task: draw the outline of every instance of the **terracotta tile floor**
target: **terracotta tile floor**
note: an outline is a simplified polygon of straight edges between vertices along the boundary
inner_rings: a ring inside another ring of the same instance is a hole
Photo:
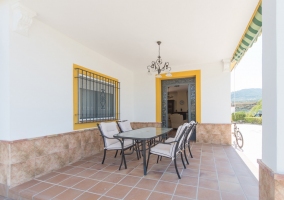
[[[190,163],[184,170],[180,158],[177,161],[181,176],[181,180],[177,177],[173,163],[170,159],[164,158],[156,165],[156,156],[152,155],[150,161],[148,172],[147,176],[143,176],[142,164],[142,160],[137,160],[135,155],[126,156],[128,167],[127,169],[118,170],[120,162],[120,156],[114,158],[115,151],[108,151],[107,154],[105,164],[101,165],[102,153],[97,154],[45,175],[13,188],[11,188],[9,194],[11,199],[32,199],[36,200],[45,199],[70,200],[74,199],[78,200],[111,199],[134,199],[138,200],[147,199],[169,199],[178,200],[176,199],[225,200],[258,199],[258,182],[242,160],[231,146],[197,144],[192,143],[192,151],[194,158],[189,158]]]

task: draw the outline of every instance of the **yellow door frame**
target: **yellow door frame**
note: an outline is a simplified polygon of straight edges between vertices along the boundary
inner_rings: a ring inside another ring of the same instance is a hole
[[[199,70],[194,70],[190,71],[186,71],[176,72],[171,73],[172,75],[172,77],[166,77],[165,74],[162,74],[162,78],[156,78],[156,120],[157,122],[161,122],[161,108],[162,98],[161,89],[162,91],[161,84],[162,80],[176,79],[180,78],[184,78],[195,77],[196,79],[196,121],[199,123],[201,123],[201,71]]]

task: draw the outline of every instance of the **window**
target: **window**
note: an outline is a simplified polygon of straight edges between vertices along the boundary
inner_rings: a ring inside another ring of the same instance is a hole
[[[86,69],[81,67],[74,67],[75,77],[75,82],[77,90],[73,90],[77,93],[77,109],[74,109],[77,111],[76,116],[76,123],[85,123],[119,120],[119,93],[120,89],[119,87],[120,83],[115,79]]]

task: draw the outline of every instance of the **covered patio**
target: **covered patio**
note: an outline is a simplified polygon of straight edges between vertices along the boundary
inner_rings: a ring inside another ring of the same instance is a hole
[[[184,199],[284,199],[284,158],[284,128],[281,124],[284,120],[284,116],[279,113],[283,110],[284,95],[283,64],[284,28],[282,23],[284,6],[282,0],[196,1],[182,0],[178,2],[155,0],[139,2],[130,0],[114,1],[110,0],[81,2],[76,0],[49,1],[27,0],[2,0],[0,4],[0,64],[2,77],[0,83],[0,196],[25,199],[140,199]],[[192,143],[193,158],[189,158],[190,162],[186,169],[181,169],[181,180],[178,179],[169,160],[163,159],[157,165],[155,156],[151,157],[151,165],[146,176],[142,175],[141,161],[137,161],[134,156],[127,157],[128,169],[118,171],[118,160],[109,155],[104,165],[100,164],[104,145],[96,124],[104,121],[129,120],[133,129],[148,127],[166,127],[168,122],[167,93],[168,82],[182,82],[185,80],[191,84],[188,103],[191,107],[179,109],[186,111],[191,120],[198,122],[196,133],[196,141]],[[255,178],[231,145],[231,115],[230,82],[231,70],[235,68],[261,32],[263,41],[263,129],[262,160],[259,160],[259,183]],[[160,53],[164,63],[169,63],[167,70],[147,72],[152,63]],[[161,41],[161,53],[157,48],[157,41]]]

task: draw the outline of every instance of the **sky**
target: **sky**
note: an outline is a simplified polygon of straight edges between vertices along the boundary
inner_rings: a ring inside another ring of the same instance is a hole
[[[231,73],[231,91],[237,91],[242,89],[253,88],[262,88],[262,36],[260,36],[257,41],[246,53],[239,63]]]

